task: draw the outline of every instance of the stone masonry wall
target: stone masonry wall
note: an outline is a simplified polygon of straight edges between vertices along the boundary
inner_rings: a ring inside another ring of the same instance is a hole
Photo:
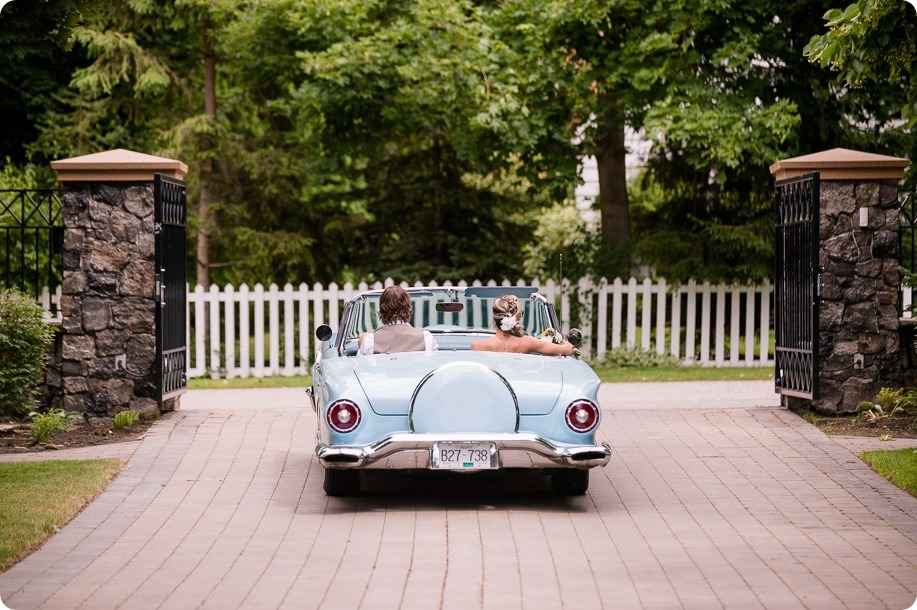
[[[898,186],[896,180],[862,181],[823,180],[820,185],[821,216],[819,264],[824,275],[819,318],[820,361],[819,396],[812,404],[818,411],[853,412],[861,401],[873,401],[881,387],[901,387],[903,374],[899,351],[899,251]],[[860,228],[860,207],[869,209],[869,227]]]
[[[152,183],[65,183],[62,214],[64,221],[63,275],[61,304],[62,328],[60,359],[63,406],[66,410],[80,411],[90,416],[110,416],[125,409],[137,409],[147,416],[159,413],[155,387],[154,210]]]
[[[43,375],[40,379],[36,399],[37,404],[47,409],[62,408],[61,350],[62,346],[62,333],[59,326],[54,326],[54,336],[47,348],[47,354],[49,359]]]

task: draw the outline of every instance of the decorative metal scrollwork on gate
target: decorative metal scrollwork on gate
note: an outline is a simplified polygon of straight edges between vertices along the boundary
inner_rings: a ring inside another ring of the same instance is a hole
[[[186,186],[184,182],[156,174],[154,182],[155,216],[155,257],[156,334],[157,394],[160,401],[179,395],[186,390],[187,350],[186,321],[187,291],[186,268],[187,246],[186,234],[187,214]]]
[[[777,182],[775,192],[775,342],[776,390],[781,394],[811,399],[818,397],[818,306],[820,277],[818,268],[819,208],[819,176],[817,172]]]

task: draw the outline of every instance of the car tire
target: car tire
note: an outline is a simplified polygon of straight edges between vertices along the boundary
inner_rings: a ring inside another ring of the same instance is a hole
[[[563,495],[584,495],[588,489],[589,483],[589,470],[573,469],[562,469],[554,472],[551,477],[552,488],[557,493]]]
[[[360,471],[348,469],[324,469],[324,477],[323,486],[325,493],[329,496],[337,496],[344,497],[357,495],[360,490]]]

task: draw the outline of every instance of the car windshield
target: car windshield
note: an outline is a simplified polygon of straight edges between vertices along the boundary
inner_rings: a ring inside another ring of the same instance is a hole
[[[467,333],[482,335],[495,333],[491,317],[492,305],[501,294],[467,295],[461,290],[452,291],[440,290],[424,290],[420,291],[410,291],[413,314],[410,321],[413,326],[425,329],[436,335]],[[379,293],[367,293],[354,301],[346,332],[345,343],[357,339],[361,333],[376,329],[382,325],[378,315]],[[520,297],[519,301],[523,311],[522,324],[527,334],[538,336],[551,324],[546,304],[540,300]]]

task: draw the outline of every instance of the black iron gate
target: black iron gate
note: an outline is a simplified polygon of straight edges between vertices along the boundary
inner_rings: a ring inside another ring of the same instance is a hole
[[[187,207],[185,182],[157,174],[154,179],[155,211],[155,251],[156,273],[155,277],[156,317],[156,359],[157,393],[159,401],[180,395],[186,388],[186,365],[187,361],[186,320],[187,295],[186,264],[187,249],[186,232]]]
[[[812,399],[818,397],[818,326],[819,270],[818,266],[819,224],[819,174],[817,172],[776,182],[775,195],[775,367],[776,391],[786,395]]]

